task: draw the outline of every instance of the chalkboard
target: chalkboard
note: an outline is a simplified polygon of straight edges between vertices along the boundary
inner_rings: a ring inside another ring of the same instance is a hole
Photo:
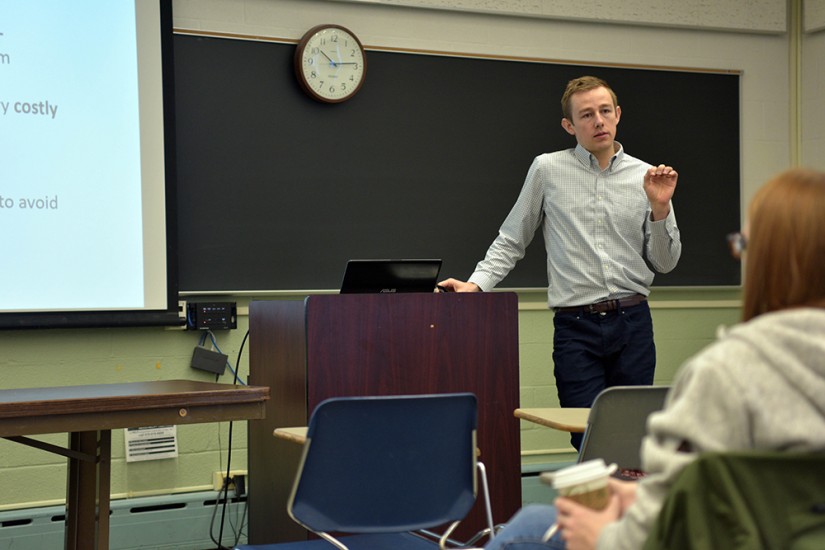
[[[673,202],[684,245],[681,261],[673,273],[656,276],[655,285],[686,286],[739,285],[741,268],[727,254],[725,234],[740,229],[739,76],[735,74],[588,66],[371,50],[367,52],[368,68],[364,88],[349,102],[332,105],[318,103],[302,93],[293,74],[294,45],[178,34],[175,41],[179,286],[181,291],[302,290],[338,289],[348,258],[443,258],[442,275],[466,279],[485,252],[517,197],[532,159],[539,154],[575,146],[575,140],[561,128],[559,98],[568,79],[590,73],[604,78],[618,92],[622,115],[617,137],[629,154],[656,164],[662,162],[674,166],[681,176]],[[539,232],[524,258],[499,288],[546,288],[546,257]]]

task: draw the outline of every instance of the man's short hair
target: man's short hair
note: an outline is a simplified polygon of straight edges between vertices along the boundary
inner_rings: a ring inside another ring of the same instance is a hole
[[[570,102],[573,95],[577,93],[603,87],[608,90],[612,98],[614,109],[618,104],[617,97],[615,93],[605,81],[595,76],[582,76],[569,81],[561,98],[562,116],[572,122],[572,116],[570,112]]]

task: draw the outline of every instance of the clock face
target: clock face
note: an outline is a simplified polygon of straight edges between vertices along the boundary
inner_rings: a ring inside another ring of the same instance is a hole
[[[366,59],[364,50],[360,42],[348,29],[335,25],[322,25],[309,30],[298,44],[295,57],[295,68],[298,79],[305,91],[314,98],[320,101],[331,103],[341,102],[353,96],[360,88],[364,80],[366,69]]]

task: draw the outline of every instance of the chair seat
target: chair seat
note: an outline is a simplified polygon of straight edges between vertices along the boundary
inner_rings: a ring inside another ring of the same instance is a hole
[[[431,550],[438,548],[438,544],[409,533],[400,533],[398,534],[375,534],[340,537],[341,541],[351,550]],[[334,546],[328,542],[320,539],[313,540],[270,544],[236,546],[236,550],[334,550]]]

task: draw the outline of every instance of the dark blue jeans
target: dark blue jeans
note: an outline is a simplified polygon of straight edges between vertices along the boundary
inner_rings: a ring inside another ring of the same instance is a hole
[[[559,532],[548,541],[542,542],[543,537],[547,530],[554,524],[556,517],[556,511],[554,507],[546,505],[532,504],[522,508],[510,519],[500,534],[485,546],[485,550],[562,550],[566,547]]]
[[[656,357],[651,315],[647,301],[637,305],[605,313],[567,312],[556,312],[554,319],[554,371],[560,405],[564,407],[590,407],[598,394],[607,387],[619,385],[649,385],[653,383]],[[573,433],[570,442],[579,451],[583,435]]]

